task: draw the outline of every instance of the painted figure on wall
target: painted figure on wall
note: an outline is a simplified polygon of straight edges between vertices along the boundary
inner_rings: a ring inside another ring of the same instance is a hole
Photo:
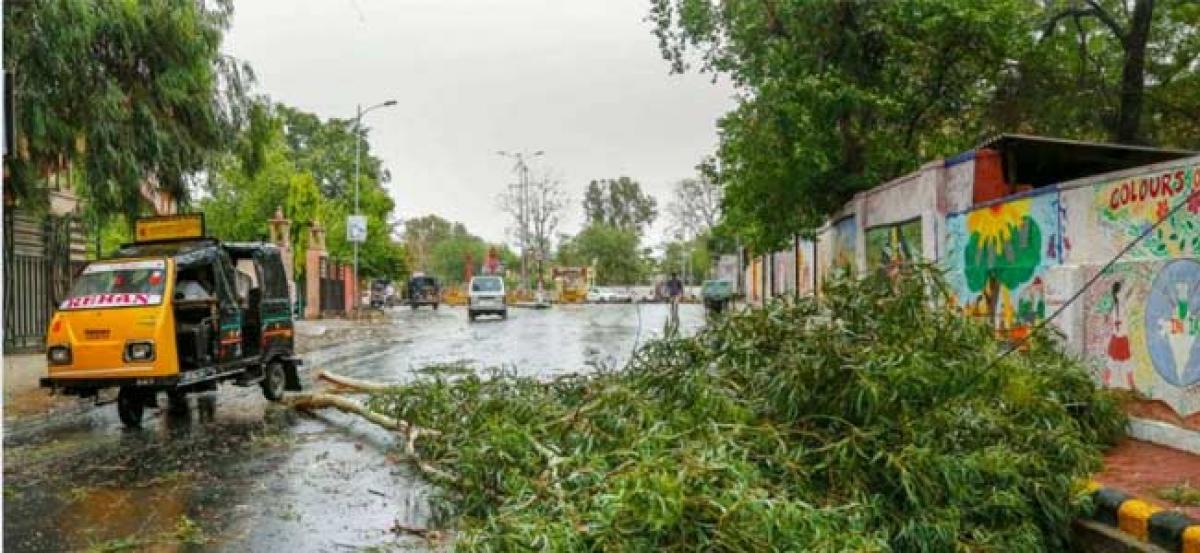
[[[1000,335],[1014,340],[1023,338],[1046,314],[1045,285],[1041,276],[1049,266],[1058,262],[1058,194],[1049,193],[992,205],[948,217],[949,243],[946,261],[949,270],[947,276],[964,311],[969,315],[988,321]]]
[[[1200,262],[1187,258],[1169,261],[1137,261],[1116,263],[1084,296],[1087,316],[1085,350],[1098,364],[1098,378],[1106,387],[1134,390],[1147,400],[1163,402],[1183,417],[1195,416],[1200,410],[1200,338]]]
[[[1099,298],[1096,304],[1097,313],[1104,318],[1102,329],[1108,332],[1103,349],[1105,357],[1099,379],[1107,387],[1119,387],[1133,390],[1137,389],[1133,369],[1130,362],[1132,355],[1131,342],[1129,336],[1128,315],[1130,299],[1130,289],[1119,277],[1111,283],[1106,294]]]

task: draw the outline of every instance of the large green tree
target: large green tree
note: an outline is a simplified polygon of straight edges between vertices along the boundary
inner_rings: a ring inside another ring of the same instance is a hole
[[[316,180],[322,193],[327,197],[352,196],[355,166],[354,147],[354,119],[322,119],[313,114],[286,106],[279,106],[277,112],[286,130],[285,136],[294,162],[298,168],[311,174]],[[360,178],[366,182],[388,183],[392,175],[382,166],[382,160],[376,157],[363,155],[359,161]],[[367,143],[367,129],[363,128],[358,132],[363,144]]]
[[[1184,0],[997,0],[977,3],[946,0],[751,2],[732,0],[652,0],[650,14],[662,51],[675,72],[689,70],[689,62],[698,62],[700,70],[728,77],[739,90],[739,106],[720,120],[720,157],[726,222],[754,249],[765,251],[783,245],[794,233],[808,234],[857,192],[915,168],[922,162],[968,149],[995,132],[1014,131],[1194,148],[1200,141],[1200,88],[1197,84],[1197,53],[1200,49],[1200,5]]]
[[[810,2],[754,2],[695,0],[653,0],[651,14],[663,53],[676,71],[684,71],[697,51],[702,70],[725,74],[740,90],[740,105],[720,121],[725,214],[752,246],[763,250],[780,246],[794,234],[809,231],[856,192],[915,166],[921,161],[965,146],[991,130],[980,116],[990,99],[989,83],[996,82],[1012,52],[1023,40],[1025,1],[953,2],[942,0],[909,0],[893,2],[861,2],[849,0],[817,0]]]
[[[615,179],[594,180],[590,182],[584,196],[583,205],[586,220],[589,225],[601,225],[634,231],[639,237],[651,225],[658,214],[656,199],[642,190],[640,183],[626,176]]]
[[[301,113],[291,108],[277,106],[268,110],[270,123],[264,124],[263,153],[255,167],[251,168],[241,156],[229,155],[223,158],[209,180],[208,195],[201,203],[211,234],[224,239],[239,240],[261,239],[267,235],[267,220],[280,207],[292,221],[292,240],[296,252],[305,252],[311,223],[318,220],[326,230],[326,246],[331,258],[343,263],[352,263],[354,245],[347,240],[345,226],[346,217],[355,211],[353,195],[330,196],[324,193],[312,168],[295,161],[315,157],[304,141],[289,140],[285,114],[295,115]],[[403,246],[393,232],[395,203],[380,183],[364,175],[360,184],[360,208],[368,223],[368,236],[359,253],[360,273],[363,277],[403,278],[408,272],[407,257]],[[369,143],[363,142],[361,152],[363,163],[378,167],[381,163],[370,151]],[[326,150],[330,155],[353,158],[353,148],[340,147]],[[346,133],[339,136],[353,146],[354,134]],[[302,271],[303,255],[297,255],[298,272]],[[335,120],[327,123],[338,128],[342,123]],[[345,159],[331,160],[330,164],[345,163]]]
[[[139,186],[149,180],[186,202],[189,185],[221,151],[237,149],[237,132],[249,119],[246,89],[252,77],[248,67],[220,53],[221,42],[232,15],[232,1],[148,0],[46,0],[34,2],[9,2],[4,4],[4,62],[13,71],[16,148],[8,160],[7,182],[13,192],[32,201],[38,197],[30,193],[49,175],[69,171],[82,185],[82,194],[97,213],[139,213]],[[255,158],[253,149],[241,149],[251,164]]]
[[[639,237],[635,230],[600,224],[593,224],[584,228],[580,233],[561,244],[557,256],[560,264],[573,266],[594,265],[597,270],[597,283],[602,285],[615,284],[635,284],[641,282],[645,276],[646,268],[639,246]]]
[[[998,88],[1001,94],[993,113],[1005,127],[1070,137],[1188,148],[1200,147],[1200,71],[1196,70],[1200,54],[1200,3],[1188,0],[1055,0],[1040,5],[1030,33],[1038,38],[1022,56],[1016,70]]]

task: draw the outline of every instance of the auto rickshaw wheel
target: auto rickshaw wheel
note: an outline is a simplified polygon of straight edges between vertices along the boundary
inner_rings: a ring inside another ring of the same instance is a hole
[[[117,399],[117,407],[119,418],[126,427],[131,428],[140,428],[146,402],[145,396],[147,392],[136,387],[130,386],[122,386],[119,391]]]
[[[277,360],[273,360],[267,364],[261,386],[265,398],[271,401],[280,401],[283,397],[286,384],[286,372],[283,363]]]
[[[167,391],[168,403],[168,412],[172,414],[186,414],[189,410],[186,393],[179,391]]]

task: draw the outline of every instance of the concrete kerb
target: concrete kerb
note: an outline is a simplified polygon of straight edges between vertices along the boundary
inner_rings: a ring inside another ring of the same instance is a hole
[[[1173,553],[1200,553],[1200,522],[1176,511],[1168,511],[1116,489],[1105,487],[1096,482],[1089,482],[1087,488],[1091,493],[1095,508],[1090,521],[1121,531],[1124,535],[1143,543],[1149,544]]]

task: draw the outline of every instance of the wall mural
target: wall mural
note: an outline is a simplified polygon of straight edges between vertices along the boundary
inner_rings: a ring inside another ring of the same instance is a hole
[[[852,215],[841,219],[834,224],[833,248],[831,259],[831,268],[843,268],[851,272],[856,269],[857,239],[857,225],[855,216]]]
[[[874,270],[881,267],[891,267],[908,263],[921,257],[922,239],[921,219],[917,218],[906,222],[878,226],[867,229],[865,234],[866,246],[866,257],[868,270]]]
[[[1187,206],[1173,214],[1144,240],[1137,244],[1127,257],[1134,258],[1166,258],[1184,255],[1200,255],[1200,204],[1200,194],[1192,196],[1193,191],[1200,190],[1200,165],[1192,165],[1095,185],[1094,203],[1100,226],[1115,251],[1123,247],[1165,216],[1181,202],[1187,202]]]
[[[1133,390],[1149,398],[1164,401],[1184,417],[1200,410],[1200,329],[1200,263],[1192,258],[1166,261],[1118,263],[1098,280],[1087,293],[1087,335],[1085,347],[1090,356],[1099,361],[1098,378],[1105,386]]]
[[[813,285],[815,272],[815,245],[813,241],[801,239],[799,240],[796,252],[797,282],[797,289],[800,295],[809,295],[813,293],[814,289]]]
[[[1003,335],[1013,339],[1023,338],[1036,323],[1046,316],[1045,290],[1043,274],[1047,268],[1060,262],[1058,193],[1045,193],[951,215],[947,218],[948,246],[946,259],[947,278],[962,309],[969,315],[988,321]]]

